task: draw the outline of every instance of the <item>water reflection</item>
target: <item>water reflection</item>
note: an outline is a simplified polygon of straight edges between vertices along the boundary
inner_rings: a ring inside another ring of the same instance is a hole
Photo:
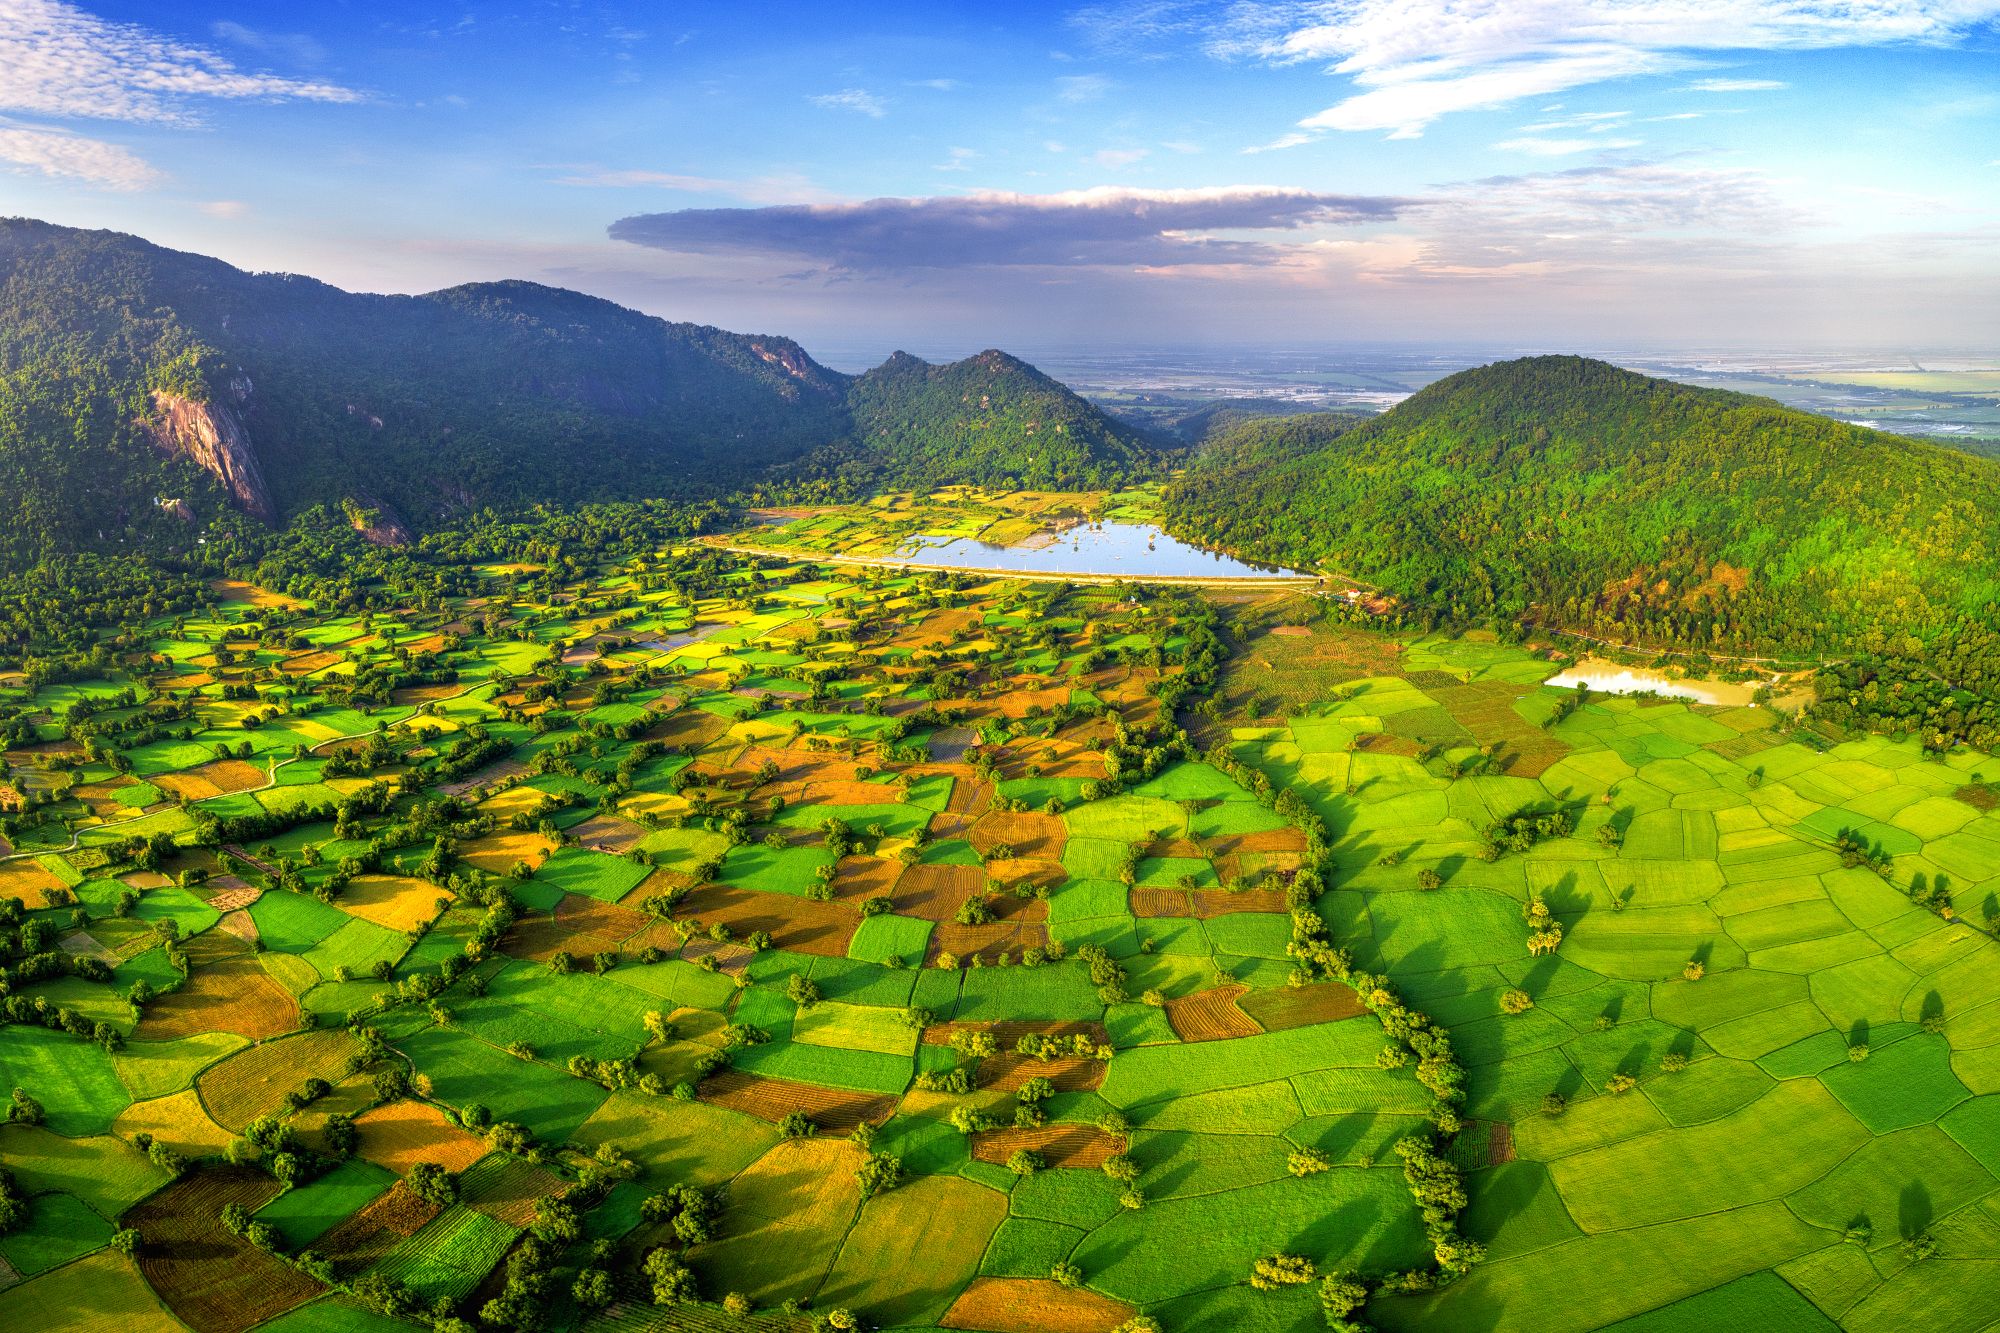
[[[1134,579],[1170,577],[1246,578],[1299,576],[1296,571],[1256,564],[1187,544],[1147,525],[1109,522],[1093,526],[1081,525],[1042,534],[1018,545],[1001,545],[974,538],[931,535],[917,536],[898,550],[896,557],[914,566],[957,567],[1023,572],[1130,577]]]

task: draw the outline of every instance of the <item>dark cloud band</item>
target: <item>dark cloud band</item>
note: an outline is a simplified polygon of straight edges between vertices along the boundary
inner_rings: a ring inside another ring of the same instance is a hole
[[[1217,233],[1290,231],[1391,220],[1413,201],[1391,197],[1352,196],[1270,188],[1230,188],[1180,191],[1095,190],[1046,196],[992,193],[932,198],[887,198],[845,204],[695,209],[636,215],[611,224],[611,238],[678,253],[741,253],[805,258],[834,268],[858,272],[981,267],[1169,266],[1272,263],[1282,256],[1282,247]]]

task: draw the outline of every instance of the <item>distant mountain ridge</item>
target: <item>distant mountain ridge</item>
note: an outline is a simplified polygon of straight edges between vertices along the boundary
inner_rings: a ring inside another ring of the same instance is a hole
[[[1169,528],[1192,539],[1294,565],[1323,565],[1397,593],[1421,612],[1456,621],[1518,618],[1608,639],[1728,652],[1901,651],[1938,640],[1990,612],[2000,593],[2000,464],[1934,444],[1857,427],[1749,396],[1657,380],[1586,358],[1549,356],[1497,363],[1441,379],[1383,415],[1358,424],[1309,417],[1247,422],[1210,444],[1167,493]]]
[[[858,378],[821,367],[794,340],[658,319],[582,293],[517,281],[470,284],[418,296],[356,295],[303,276],[246,273],[218,260],[161,248],[133,236],[0,219],[0,486],[19,497],[22,521],[0,544],[10,559],[143,541],[223,500],[270,523],[319,504],[343,506],[370,532],[392,540],[471,510],[612,499],[711,496],[819,453],[863,462],[875,473],[922,483],[1102,484],[1146,463],[1139,439],[1030,366],[997,352],[936,368],[904,356]]]

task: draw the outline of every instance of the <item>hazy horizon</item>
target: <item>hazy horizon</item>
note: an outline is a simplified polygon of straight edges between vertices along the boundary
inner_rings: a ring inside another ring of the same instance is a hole
[[[1695,13],[1664,0],[1336,0],[1018,5],[997,21],[906,3],[802,8],[418,5],[370,1],[279,16],[184,0],[0,0],[0,209],[73,225],[117,228],[252,268],[305,272],[348,288],[403,292],[511,276],[574,287],[658,314],[847,349],[1160,341],[1388,341],[1549,347],[1976,348],[2000,339],[2000,0],[1736,0]]]

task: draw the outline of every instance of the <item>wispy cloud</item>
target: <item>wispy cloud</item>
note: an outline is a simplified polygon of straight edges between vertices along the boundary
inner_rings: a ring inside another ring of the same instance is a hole
[[[974,150],[964,147],[952,147],[947,154],[946,160],[936,166],[935,170],[944,171],[961,172],[970,170],[970,163],[980,155]]]
[[[198,203],[195,208],[207,216],[223,220],[231,220],[247,216],[250,210],[246,203],[236,200],[215,200]]]
[[[1446,187],[1423,205],[1428,261],[1439,268],[1661,269],[1689,248],[1714,256],[1696,267],[1722,267],[1731,253],[1762,248],[1808,225],[1813,219],[1785,201],[1765,176],[1755,171],[1653,163],[1590,166],[1487,178]]]
[[[1719,55],[1866,46],[1957,43],[2000,13],[2000,0],[1722,0],[1695,8],[1680,0],[1544,0],[1530,5],[1505,0],[1250,0],[1234,7],[1211,47],[1220,54],[1251,57],[1276,63],[1325,62],[1360,90],[1299,123],[1304,132],[1385,131],[1393,138],[1414,138],[1443,116],[1556,96],[1575,88],[1638,76],[1692,71]],[[1717,79],[1703,82],[1767,84],[1774,81]]]
[[[1586,152],[1627,149],[1639,146],[1643,141],[1634,139],[1569,138],[1561,139],[1528,135],[1496,143],[1492,146],[1498,151],[1515,152],[1547,157],[1567,156]]]
[[[1525,126],[1522,133],[1538,134],[1567,130],[1583,130],[1594,133],[1604,132],[1615,129],[1619,123],[1628,119],[1631,114],[1626,111],[1578,113]]]
[[[214,23],[210,31],[219,40],[268,56],[307,66],[321,64],[326,58],[325,48],[309,34],[272,32],[253,28],[241,23],[226,20]]]
[[[58,128],[0,122],[0,161],[17,171],[119,191],[139,190],[158,182],[163,176],[130,149]]]
[[[1062,101],[1075,104],[1084,103],[1101,99],[1112,87],[1111,81],[1102,75],[1088,74],[1060,77],[1056,80],[1057,96]]]
[[[831,93],[810,96],[808,100],[821,108],[853,112],[879,119],[887,115],[887,102],[867,89],[851,88]]]
[[[1100,166],[1114,170],[1133,165],[1150,156],[1149,150],[1143,148],[1101,149],[1093,155],[1093,160]]]
[[[39,115],[187,125],[196,118],[189,104],[199,99],[359,101],[362,94],[337,84],[245,71],[214,51],[163,36],[137,25],[107,22],[59,0],[0,0],[0,109]]]
[[[877,199],[858,203],[742,209],[694,209],[627,217],[610,226],[612,238],[658,249],[691,254],[762,254],[854,273],[901,273],[930,269],[1157,267],[1274,263],[1283,256],[1282,247],[1258,241],[1215,238],[1214,233],[1266,232],[1281,235],[1392,219],[1411,202],[1393,197],[1337,195],[1282,188],[1245,186],[1189,190],[1132,190],[1109,187],[1052,195],[981,192],[954,197]]]
[[[1780,90],[1789,87],[1788,83],[1779,80],[1746,78],[1727,78],[1717,77],[1696,80],[1688,85],[1689,91],[1730,94]]]

